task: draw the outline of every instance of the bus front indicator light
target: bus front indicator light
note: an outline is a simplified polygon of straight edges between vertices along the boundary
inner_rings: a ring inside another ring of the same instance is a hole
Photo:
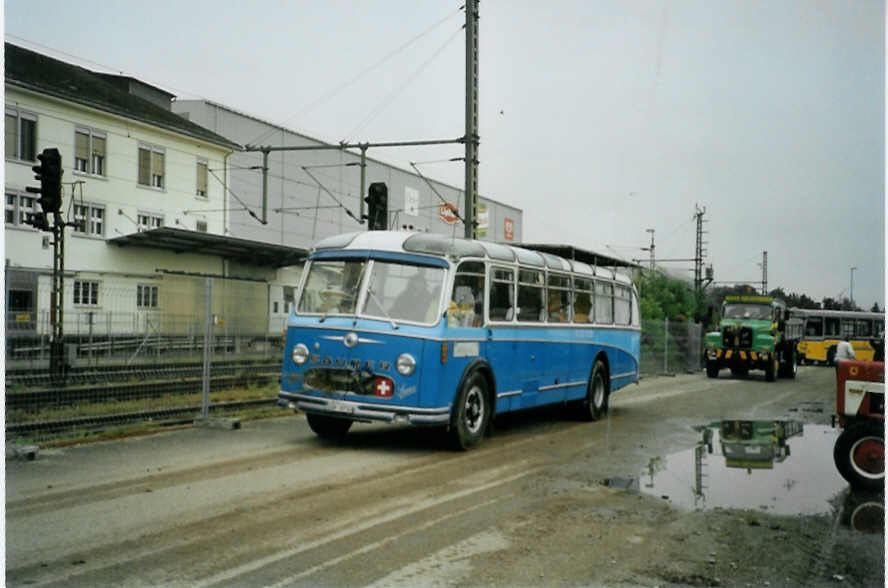
[[[415,359],[409,353],[403,353],[397,358],[396,365],[398,373],[404,376],[409,376],[414,372],[416,365]]]
[[[299,343],[293,347],[292,353],[291,357],[293,362],[297,365],[301,365],[305,364],[309,357],[309,351],[306,345]]]

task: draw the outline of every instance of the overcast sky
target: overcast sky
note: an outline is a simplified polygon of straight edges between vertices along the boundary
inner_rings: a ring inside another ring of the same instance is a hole
[[[762,251],[768,250],[768,284],[815,298],[848,296],[854,266],[854,299],[865,308],[885,302],[885,3],[874,0],[679,0],[663,2],[622,0],[482,0],[480,7],[480,194],[524,210],[524,239],[530,242],[559,242],[645,259],[653,228],[658,258],[693,258],[695,249],[694,206],[706,207],[706,263],[713,266],[716,280],[761,280]],[[6,40],[91,68],[121,72],[161,86],[183,98],[205,98],[326,141],[383,141],[452,138],[464,135],[464,46],[462,0],[186,1],[6,0]],[[430,148],[370,150],[371,157],[406,167],[411,162],[462,156],[460,145]],[[456,186],[464,184],[462,163],[421,164],[426,174]],[[692,276],[693,263],[664,263]]]

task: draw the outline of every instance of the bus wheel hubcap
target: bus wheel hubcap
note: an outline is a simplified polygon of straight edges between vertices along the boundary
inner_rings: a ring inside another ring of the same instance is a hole
[[[466,396],[465,404],[464,408],[465,422],[467,428],[471,433],[475,433],[479,431],[484,417],[484,407],[482,393],[479,387],[476,386],[471,388]]]

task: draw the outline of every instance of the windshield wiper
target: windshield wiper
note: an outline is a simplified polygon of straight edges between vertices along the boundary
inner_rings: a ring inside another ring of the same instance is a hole
[[[386,311],[381,302],[377,297],[373,288],[371,284],[368,284],[367,292],[372,298],[391,325],[394,330],[398,330],[398,325],[389,315]]]

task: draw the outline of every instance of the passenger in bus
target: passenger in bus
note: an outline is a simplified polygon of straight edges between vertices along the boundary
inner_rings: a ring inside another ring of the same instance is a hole
[[[588,296],[578,296],[575,302],[575,322],[580,323],[589,323],[589,316],[590,304]]]
[[[560,295],[558,291],[549,291],[548,296],[547,314],[549,322],[567,322],[567,314],[564,307],[563,308]]]
[[[405,288],[394,301],[392,309],[392,315],[408,320],[419,322],[433,322],[435,318],[435,313],[438,303],[438,299],[433,297],[429,290],[424,276],[421,271],[417,271],[408,281]]]

